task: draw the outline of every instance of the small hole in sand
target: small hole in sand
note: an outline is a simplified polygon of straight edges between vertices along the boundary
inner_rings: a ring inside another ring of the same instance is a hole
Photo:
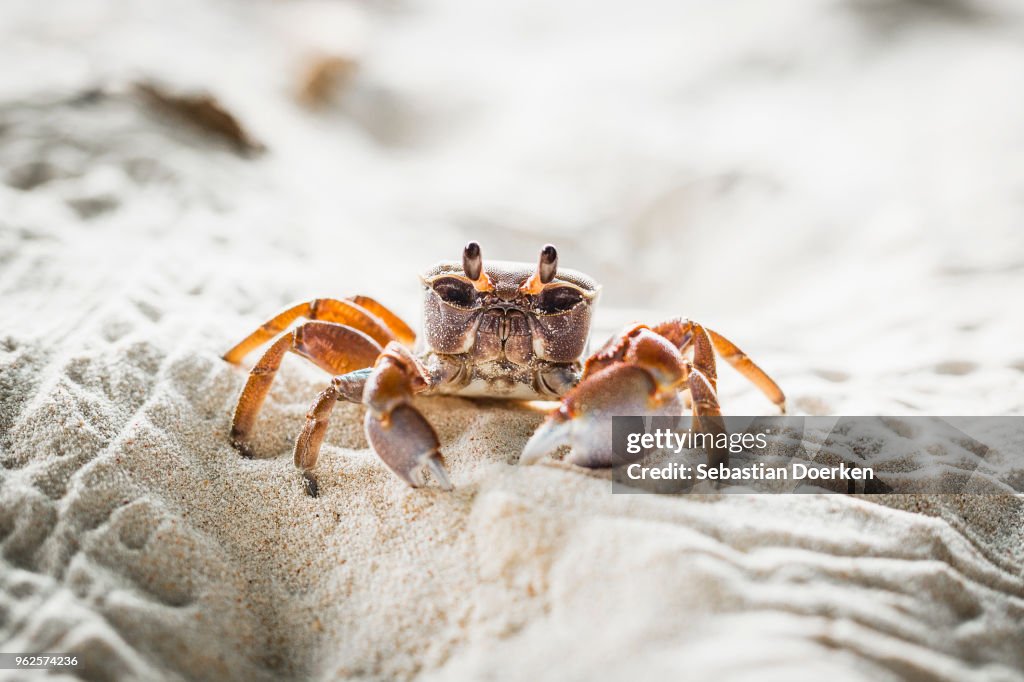
[[[114,210],[119,207],[120,202],[117,198],[110,196],[98,196],[96,197],[84,197],[66,200],[66,204],[83,220],[91,220]]]
[[[937,364],[934,369],[937,374],[960,376],[971,373],[977,369],[977,364],[969,361],[957,361],[948,361]]]
[[[35,583],[26,580],[26,581],[15,582],[7,587],[8,594],[18,600],[22,600],[37,593],[38,587]]]
[[[71,572],[67,580],[67,584],[73,593],[81,599],[86,598],[91,590],[94,582],[93,577],[86,570],[79,568]]]
[[[819,377],[828,381],[836,383],[846,382],[851,376],[847,373],[839,370],[819,369],[813,369],[812,372]]]
[[[153,529],[151,525],[140,519],[133,519],[131,522],[127,523],[120,529],[119,536],[122,544],[129,549],[136,550],[142,549],[146,544]]]
[[[832,413],[831,406],[825,400],[810,396],[802,396],[793,400],[792,403],[794,413],[804,413],[810,415],[828,415]]]
[[[58,168],[45,161],[33,161],[13,168],[7,173],[6,182],[11,187],[24,191],[30,191],[64,175]]]

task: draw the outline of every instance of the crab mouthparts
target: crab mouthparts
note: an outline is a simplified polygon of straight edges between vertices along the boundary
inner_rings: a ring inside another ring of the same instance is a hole
[[[492,334],[500,339],[503,345],[513,336],[526,336],[532,334],[526,313],[519,309],[512,306],[493,306],[484,311],[477,333]]]

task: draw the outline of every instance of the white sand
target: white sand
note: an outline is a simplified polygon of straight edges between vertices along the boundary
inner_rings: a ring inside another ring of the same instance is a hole
[[[602,333],[628,320],[688,314],[726,332],[778,377],[798,414],[1019,414],[1024,412],[1022,147],[1024,24],[1012,3],[837,2],[831,3],[585,3],[391,5],[363,15],[313,3],[176,3],[175,9],[72,0],[57,4],[8,3],[0,11],[0,82],[0,265],[0,650],[77,652],[90,679],[545,679],[575,679],[1024,680],[1024,501],[1023,497],[611,496],[607,478],[554,463],[525,469],[513,462],[542,415],[526,407],[438,398],[421,402],[440,435],[457,491],[408,490],[366,449],[357,406],[339,404],[322,453],[320,499],[306,498],[290,461],[291,442],[325,376],[289,357],[261,417],[255,445],[265,459],[242,461],[226,442],[230,413],[245,376],[218,355],[280,305],[314,295],[369,293],[417,320],[417,270],[478,238],[486,256],[530,260],[545,240],[559,245],[563,261],[604,281]],[[122,91],[78,104],[69,100],[96,83],[120,84],[139,75],[214,92],[270,150],[251,160],[154,115]],[[326,48],[364,60],[351,92],[319,114],[304,113],[290,98],[305,54]],[[772,411],[736,374],[723,369],[721,398],[732,414]]]

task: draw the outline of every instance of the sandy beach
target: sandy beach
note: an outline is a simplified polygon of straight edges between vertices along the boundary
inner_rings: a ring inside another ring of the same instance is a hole
[[[1024,680],[1024,496],[612,495],[608,476],[555,461],[519,467],[519,453],[545,414],[535,405],[438,397],[416,401],[438,432],[455,490],[409,489],[373,454],[362,432],[362,406],[338,404],[320,456],[320,498],[306,497],[290,456],[306,411],[329,377],[302,358],[287,356],[253,435],[257,459],[243,460],[228,442],[229,421],[247,372],[220,359],[227,349],[284,305],[316,296],[373,295],[419,328],[422,291],[416,274],[476,239],[487,257],[533,261],[544,242],[558,245],[562,264],[590,273],[604,285],[593,339],[598,344],[626,323],[686,315],[727,333],[779,381],[797,415],[1019,415],[1024,413],[1024,232],[1024,126],[1024,14],[1012,2],[764,2],[439,3],[187,2],[170,7],[123,2],[8,3],[0,16],[0,103],[0,639],[3,652],[73,652],[84,662],[75,675],[89,680],[483,680],[559,679]],[[772,414],[772,405],[727,367],[718,387],[727,414]],[[179,106],[202,92],[239,125],[244,141]],[[311,67],[355,64],[335,74],[313,105],[300,96]]]

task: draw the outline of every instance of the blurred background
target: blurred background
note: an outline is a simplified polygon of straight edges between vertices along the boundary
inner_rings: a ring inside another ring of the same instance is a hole
[[[1024,354],[1006,348],[1023,327],[1008,303],[1024,292],[1024,8],[996,0],[818,0],[812,1],[480,3],[463,0],[365,2],[185,0],[174,3],[82,0],[48,3],[8,0],[0,10],[0,106],[1,292],[18,298],[20,311],[53,307],[49,293],[71,277],[79,286],[83,318],[99,290],[202,319],[230,309],[252,322],[292,299],[359,292],[376,295],[413,320],[418,317],[417,271],[438,259],[457,258],[466,239],[480,240],[486,258],[532,261],[546,241],[559,246],[562,265],[585,270],[603,282],[601,333],[630,320],[684,314],[719,328],[783,374],[813,370],[830,381],[869,370],[876,394],[862,403],[804,400],[804,411],[1007,410],[973,396],[955,399],[960,376],[989,368],[1000,396],[1020,388]],[[891,372],[937,367],[930,407]],[[0,319],[0,323],[67,333],[83,320],[66,314],[38,320]],[[223,345],[242,328],[227,324],[209,343]]]

